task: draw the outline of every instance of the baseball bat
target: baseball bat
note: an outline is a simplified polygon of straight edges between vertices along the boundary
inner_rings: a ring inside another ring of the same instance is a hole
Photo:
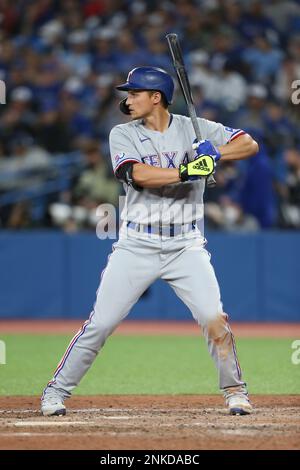
[[[192,96],[190,84],[189,80],[185,66],[181,49],[178,37],[176,33],[171,33],[166,35],[166,37],[171,55],[173,60],[173,63],[182,92],[187,105],[189,117],[191,118],[192,123],[196,136],[197,140],[200,142],[202,139],[199,125]],[[207,179],[207,186],[212,187],[216,185],[216,181],[212,173]]]

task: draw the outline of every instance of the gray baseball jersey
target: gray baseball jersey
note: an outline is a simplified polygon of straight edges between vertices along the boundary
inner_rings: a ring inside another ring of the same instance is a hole
[[[180,115],[171,115],[170,124],[167,130],[163,133],[148,129],[144,126],[142,120],[138,120],[115,126],[110,133],[110,149],[113,168],[115,172],[126,162],[134,162],[145,163],[155,167],[168,168],[178,168],[181,163],[186,163],[193,160],[196,154],[192,147],[195,137],[195,133],[190,118]],[[166,225],[171,223],[180,224],[188,224],[197,219],[199,227],[203,218],[203,194],[205,186],[205,179],[200,179],[195,181],[175,184],[156,189],[144,189],[140,193],[124,183],[124,188],[126,192],[126,203],[121,215],[121,220],[144,224],[159,224]],[[198,118],[202,138],[210,140],[215,146],[223,145],[243,134],[243,130],[230,128],[218,123]]]

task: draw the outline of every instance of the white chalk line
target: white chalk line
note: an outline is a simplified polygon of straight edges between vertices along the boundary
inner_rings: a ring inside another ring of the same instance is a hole
[[[12,438],[21,437],[38,437],[42,438],[47,437],[56,437],[61,435],[61,433],[49,432],[42,432],[44,433],[36,432],[0,432],[0,437],[8,437]],[[96,436],[103,437],[104,433],[106,435],[119,435],[123,434],[128,435],[138,435],[141,433],[134,431],[127,431],[122,432],[109,431],[101,432],[93,431],[93,437]],[[72,438],[75,434],[71,433],[64,437],[66,437],[70,436]]]
[[[24,422],[20,421],[22,422],[8,423],[7,426],[12,427],[53,427],[76,426],[91,425],[93,424],[86,421],[26,421]]]
[[[65,421],[63,417],[61,421],[56,420],[54,421],[49,420],[45,421],[20,421],[12,423],[7,423],[6,426],[11,427],[32,427],[30,428],[39,427],[60,427],[81,426],[98,427],[102,425],[101,420],[93,421]],[[225,424],[223,428],[223,426],[216,426],[209,423],[197,422],[181,423],[162,423],[157,427],[170,427],[174,428],[183,427],[194,427],[194,426],[205,429],[208,431],[216,432],[220,431],[229,432],[231,431],[236,432],[237,429],[226,429]],[[260,424],[256,423],[252,425],[246,424],[237,423],[238,429],[242,432],[246,430],[257,430],[257,428],[266,428],[266,424]],[[268,426],[269,430],[271,428],[275,429],[279,427],[277,424],[270,423]],[[120,417],[109,417],[105,419],[115,418],[120,420]],[[125,417],[126,421],[129,418]]]
[[[95,426],[95,427],[103,425],[102,420],[115,420],[120,421],[124,420],[126,421],[134,419],[139,419],[141,416],[112,416],[108,417],[104,416],[97,419],[97,421],[68,421],[63,417],[49,417],[45,420],[33,421],[25,421],[21,420],[16,422],[9,423],[5,423],[5,426],[12,427],[57,427],[80,426]]]
[[[22,427],[29,426],[27,427],[48,426],[70,426],[79,425],[95,426],[99,425],[102,419],[107,420],[124,420],[137,419],[141,416],[109,416],[111,417],[101,416],[96,423],[96,421],[66,421],[64,417],[59,418],[55,417],[53,422],[53,417],[49,417],[47,420],[39,421],[20,421],[12,423],[7,423],[8,426],[13,426]]]

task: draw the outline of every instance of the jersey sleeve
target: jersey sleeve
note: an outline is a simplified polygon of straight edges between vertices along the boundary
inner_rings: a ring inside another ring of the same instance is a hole
[[[241,129],[236,129],[229,127],[227,127],[220,123],[216,123],[216,122],[203,119],[200,119],[200,126],[203,130],[203,139],[210,140],[213,144],[217,146],[224,145],[232,141],[240,136],[246,133]]]
[[[116,174],[117,171],[124,163],[129,162],[143,163],[140,156],[137,151],[133,143],[128,135],[125,130],[121,128],[117,126],[110,131],[109,140],[110,152],[112,163],[114,173]]]

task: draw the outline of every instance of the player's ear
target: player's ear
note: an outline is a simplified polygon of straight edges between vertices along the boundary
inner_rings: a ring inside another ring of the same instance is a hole
[[[152,94],[153,103],[156,104],[157,104],[162,101],[162,96],[161,92],[157,91],[153,91]]]

